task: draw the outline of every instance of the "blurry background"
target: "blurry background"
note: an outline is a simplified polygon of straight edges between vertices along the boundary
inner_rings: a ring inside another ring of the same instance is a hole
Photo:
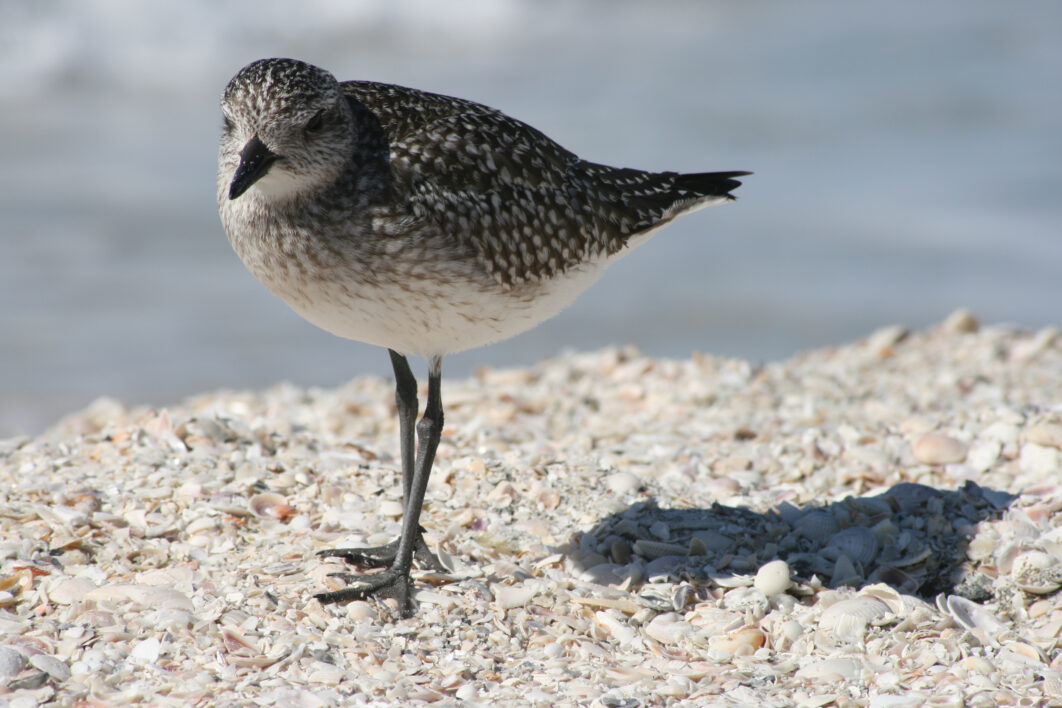
[[[984,321],[1032,326],[1061,323],[1062,283],[1062,3],[1050,0],[1012,5],[992,0],[868,3],[775,0],[759,2],[585,2],[513,0],[301,0],[297,3],[186,2],[148,5],[134,0],[4,0],[0,16],[0,436],[33,432],[100,395],[155,405],[219,387],[261,387],[285,379],[304,385],[334,385],[361,373],[391,374],[384,351],[337,339],[306,324],[253,280],[230,250],[216,214],[214,179],[221,89],[239,67],[262,56],[293,55],[327,67],[341,79],[372,78],[479,100],[526,121],[589,160],[650,169],[756,171],[739,191],[740,201],[682,219],[612,269],[597,286],[557,319],[507,343],[450,357],[443,364],[446,375],[466,375],[476,364],[523,365],[567,347],[584,349],[629,341],[658,356],[687,356],[692,350],[764,360],[783,358],[798,350],[846,342],[888,323],[923,326],[967,305]]]

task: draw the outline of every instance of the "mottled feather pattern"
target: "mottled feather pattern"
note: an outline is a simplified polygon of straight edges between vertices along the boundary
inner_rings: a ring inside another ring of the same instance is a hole
[[[707,173],[691,175],[610,167],[582,160],[533,127],[476,102],[375,82],[343,82],[342,88],[353,104],[366,107],[387,137],[393,186],[414,219],[425,220],[473,248],[483,267],[503,286],[551,278],[588,259],[618,252],[631,236],[658,227],[706,199],[725,197],[741,183],[732,178],[744,173]]]

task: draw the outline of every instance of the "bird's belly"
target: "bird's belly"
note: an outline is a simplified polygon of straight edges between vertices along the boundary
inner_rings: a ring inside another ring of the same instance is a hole
[[[599,278],[614,256],[591,261],[548,280],[504,288],[487,277],[473,277],[457,272],[425,272],[392,279],[360,278],[355,273],[338,272],[311,278],[281,279],[256,273],[266,286],[309,322],[338,336],[396,350],[404,354],[445,355],[503,340],[523,332],[556,315]]]
[[[299,314],[315,325],[343,338],[389,348],[409,355],[440,356],[505,340],[544,322],[567,306],[600,277],[603,268],[588,265],[549,281],[526,284],[509,289],[478,281],[449,281],[422,279],[412,282],[381,284],[360,283],[348,280],[316,280],[303,286],[296,296],[270,288]]]

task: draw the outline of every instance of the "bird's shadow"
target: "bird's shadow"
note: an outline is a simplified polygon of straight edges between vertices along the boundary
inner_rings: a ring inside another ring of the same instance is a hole
[[[848,498],[828,504],[797,507],[785,502],[764,513],[715,503],[711,508],[662,508],[652,499],[637,503],[602,520],[579,540],[578,562],[590,580],[603,584],[613,584],[687,580],[695,583],[722,582],[739,575],[754,575],[759,567],[774,559],[786,560],[795,579],[809,581],[815,576],[827,587],[857,587],[884,582],[903,593],[930,599],[943,592],[983,603],[992,595],[993,579],[976,569],[966,553],[979,521],[998,519],[1017,496],[968,482],[953,492],[915,483],[899,483],[880,495]]]

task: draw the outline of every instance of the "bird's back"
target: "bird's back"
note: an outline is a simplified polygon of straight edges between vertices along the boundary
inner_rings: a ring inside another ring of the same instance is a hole
[[[582,263],[619,252],[633,236],[658,228],[686,211],[730,198],[729,192],[738,186],[741,172],[684,174],[611,167],[582,160],[533,127],[480,103],[383,83],[352,80],[341,85],[356,108],[364,107],[383,134],[387,146],[394,198],[403,210],[473,248],[481,264],[498,283],[506,287],[553,278]]]

